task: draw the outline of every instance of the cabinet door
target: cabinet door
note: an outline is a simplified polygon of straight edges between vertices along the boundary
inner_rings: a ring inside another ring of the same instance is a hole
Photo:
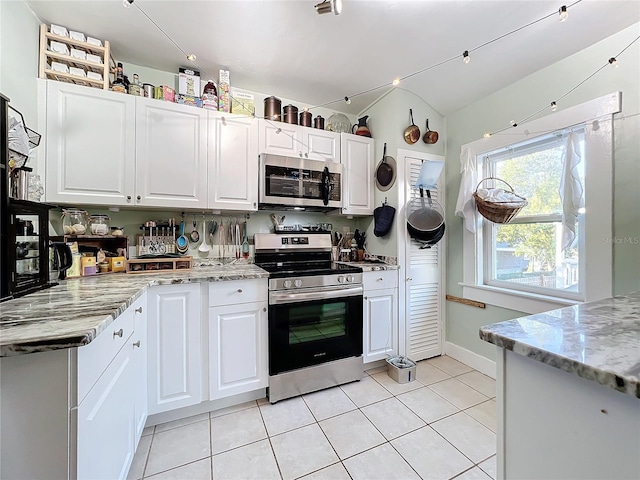
[[[344,206],[342,210],[342,214],[363,215],[372,215],[374,207],[373,202],[374,167],[373,162],[374,140],[370,138],[348,134],[342,134],[341,141],[341,156],[343,167],[343,192]]]
[[[257,122],[250,118],[231,115],[225,115],[215,112],[209,112],[208,159],[208,207],[214,209],[256,211],[258,199],[258,148],[257,137],[258,131]]]
[[[363,361],[365,363],[383,359],[398,352],[398,332],[397,289],[386,289],[365,292],[364,296]]]
[[[81,204],[124,205],[133,204],[135,164],[135,104],[134,97],[87,87],[52,81],[47,84],[46,121],[45,201]]]
[[[340,163],[341,159],[341,155],[340,134],[333,132],[306,127],[302,127],[303,133],[303,141],[308,152],[308,158],[316,160],[329,161]]]
[[[178,208],[207,207],[207,110],[151,99],[136,97],[136,205]]]
[[[266,387],[268,383],[268,365],[267,306],[266,302],[244,304],[215,307],[210,307],[209,313],[210,400],[221,398]]]
[[[135,385],[134,418],[135,418],[135,435],[136,445],[140,438],[146,422],[148,409],[147,403],[147,298],[146,293],[137,300],[132,307],[134,311],[134,332],[129,341],[132,351],[132,360],[134,369]]]
[[[148,313],[147,317],[148,339],[148,414],[154,414],[200,403],[202,396],[201,372],[202,368],[201,341],[201,303],[200,284],[154,286],[148,293]]]
[[[133,367],[132,350],[125,345],[87,396],[78,406],[77,445],[77,479],[125,479],[132,461],[135,450],[135,430],[133,392],[136,386]]]
[[[302,138],[302,127],[285,123],[261,119],[258,120],[259,128],[259,153],[264,153],[296,157],[302,157],[304,153]]]

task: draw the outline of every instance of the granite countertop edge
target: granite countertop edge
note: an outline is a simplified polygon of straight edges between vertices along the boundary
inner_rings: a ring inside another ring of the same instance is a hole
[[[268,278],[269,273],[254,265],[198,267],[187,271],[147,274],[119,274],[68,280],[57,286],[0,304],[0,358],[84,346],[90,343],[150,288],[154,286]],[[125,290],[113,304],[103,307],[106,312],[91,314],[91,305],[86,306],[86,316],[81,308],[73,312],[77,322],[83,324],[76,327],[61,328],[67,326],[65,319],[29,318],[28,314],[34,304],[38,304],[41,313],[45,313],[47,308],[55,310],[71,303],[80,303],[83,299],[74,298],[72,293],[65,296],[64,289],[89,285],[96,287],[109,281],[121,283],[125,281]],[[54,331],[41,335],[28,334],[24,341],[14,338],[20,334],[20,330],[46,329],[48,327]],[[47,304],[45,299],[53,296],[57,298]],[[60,332],[55,331],[58,324]]]
[[[536,320],[542,317],[546,320],[553,318],[546,314],[538,314],[488,325],[481,327],[479,333],[480,339],[487,342],[520,355],[561,370],[620,392],[640,399],[640,377],[622,371],[623,367],[619,365],[609,367],[591,363],[587,360],[583,361],[546,348],[542,345],[537,345],[504,333],[497,332],[502,328],[507,333],[514,322],[529,318]],[[636,299],[640,300],[638,293],[631,296],[622,296],[596,302],[583,304],[577,315],[588,313],[589,305],[605,306],[607,300]],[[629,364],[640,363],[640,354],[636,358],[629,358]],[[558,318],[556,328],[562,328],[561,318]],[[603,321],[607,321],[613,318],[602,314]],[[574,307],[566,307],[566,309],[559,309],[558,312],[567,311]],[[583,313],[583,309],[588,311]],[[597,320],[597,316],[592,318]]]

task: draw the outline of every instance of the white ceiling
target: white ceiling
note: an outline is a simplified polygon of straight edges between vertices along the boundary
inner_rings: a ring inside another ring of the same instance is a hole
[[[636,0],[584,0],[569,9],[569,19],[561,24],[557,14],[521,31],[471,53],[471,63],[463,65],[461,53],[558,10],[566,1],[532,0],[451,0],[411,1],[345,0],[341,16],[316,14],[313,0],[261,0],[179,1],[135,0],[136,5],[125,10],[121,0],[97,1],[28,0],[28,4],[43,22],[60,24],[110,41],[117,60],[174,72],[190,63],[136,6],[141,7],[186,53],[195,53],[201,69],[212,74],[222,67],[230,69],[232,86],[294,99],[316,106],[389,83],[396,77],[407,75],[457,55],[458,59],[403,81],[401,86],[417,94],[440,113],[446,115],[633,24],[640,20],[640,2]],[[329,107],[349,113],[358,113],[386,91],[386,87],[353,98],[350,106],[341,101]],[[606,60],[594,58],[594,70]]]

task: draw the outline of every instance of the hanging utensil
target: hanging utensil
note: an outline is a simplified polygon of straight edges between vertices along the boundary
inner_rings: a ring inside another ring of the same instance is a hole
[[[190,238],[191,242],[196,243],[199,241],[199,233],[197,229],[197,227],[196,218],[194,214],[193,225],[193,229],[191,233],[190,234]]]
[[[225,252],[224,251],[224,242],[225,238],[224,237],[225,233],[224,228],[224,221],[225,220],[221,219],[219,231],[219,257],[221,261],[224,257]]]
[[[183,254],[187,252],[188,248],[188,243],[189,243],[187,238],[185,235],[185,225],[184,220],[181,221],[180,230],[180,235],[176,241],[176,248],[179,253]]]
[[[412,109],[410,111],[411,125],[404,130],[404,138],[405,142],[411,145],[416,143],[420,138],[420,130],[418,126],[414,122],[413,118]]]
[[[244,238],[242,246],[242,250],[243,256],[244,258],[248,258],[250,249],[248,240],[247,231],[247,223],[245,220],[244,225]]]
[[[237,218],[236,221],[235,230],[235,234],[236,244],[235,242],[236,250],[236,258],[239,259],[241,255],[241,246],[240,229],[239,224]]]
[[[203,214],[202,231],[202,242],[199,247],[198,250],[203,253],[208,253],[210,249],[207,243],[206,242],[206,222]]]
[[[423,137],[423,142],[427,144],[435,144],[438,140],[439,136],[438,132],[434,131],[431,131],[429,127],[429,119],[426,119],[426,131]]]
[[[387,144],[385,142],[384,146],[382,159],[376,168],[375,180],[377,188],[381,191],[387,191],[394,185],[396,178],[396,174],[397,168],[395,159],[394,158],[386,155],[386,148]]]

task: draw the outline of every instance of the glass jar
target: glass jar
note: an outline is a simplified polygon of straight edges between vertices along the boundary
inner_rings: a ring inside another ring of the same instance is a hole
[[[87,234],[88,220],[88,215],[86,211],[78,209],[63,209],[62,217],[64,234],[67,235],[83,235]]]
[[[106,235],[110,233],[110,217],[106,215],[102,214],[94,214],[90,216],[90,230],[92,235]]]
[[[116,226],[112,226],[111,229],[111,235],[116,236],[123,236],[124,234],[124,227]]]

